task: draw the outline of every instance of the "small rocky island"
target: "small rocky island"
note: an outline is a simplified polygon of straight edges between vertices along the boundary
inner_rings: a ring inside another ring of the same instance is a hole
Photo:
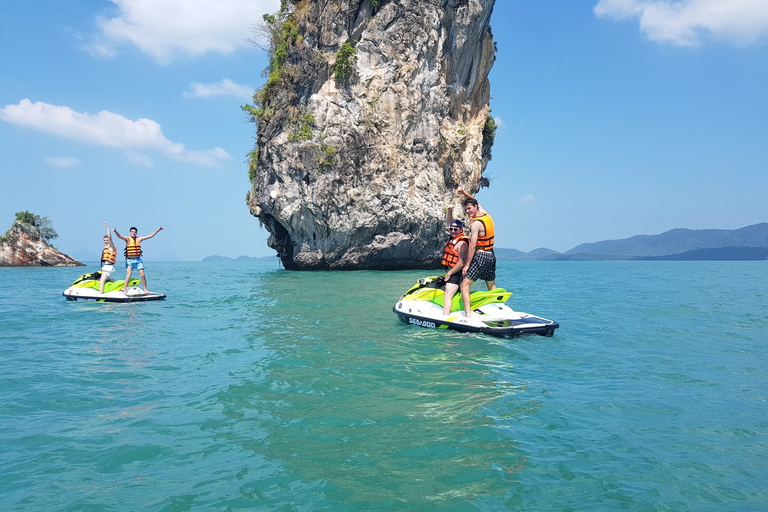
[[[49,242],[58,236],[51,226],[50,221],[45,217],[41,217],[26,211],[16,213],[16,218],[11,227],[4,236],[0,236],[0,267],[31,266],[86,266],[68,255],[59,252]]]
[[[489,182],[482,176],[489,159],[496,127],[489,109],[490,87],[488,76],[496,56],[490,23],[494,0],[445,1],[441,0],[343,0],[336,2],[296,0],[282,3],[282,11],[265,17],[258,31],[267,36],[270,59],[265,85],[254,93],[254,104],[242,106],[257,127],[256,145],[249,156],[249,175],[252,185],[247,200],[250,211],[270,232],[268,244],[275,249],[286,269],[382,269],[437,268],[445,241],[445,209],[459,185],[473,193]]]

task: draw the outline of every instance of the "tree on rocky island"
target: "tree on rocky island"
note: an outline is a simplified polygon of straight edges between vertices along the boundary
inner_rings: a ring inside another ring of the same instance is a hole
[[[25,210],[26,211],[16,212],[14,222],[19,222],[37,230],[40,238],[48,244],[50,244],[52,240],[58,238],[58,235],[52,226],[50,219],[37,215]],[[6,237],[9,237],[10,230],[6,233]]]
[[[53,228],[50,219],[35,214],[28,211],[16,212],[16,217],[10,228],[4,236],[0,236],[0,266],[83,266],[83,264],[71,257],[58,251],[49,243],[59,236]]]

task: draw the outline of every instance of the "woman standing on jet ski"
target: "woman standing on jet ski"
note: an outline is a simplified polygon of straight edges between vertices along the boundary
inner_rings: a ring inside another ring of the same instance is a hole
[[[113,242],[109,226],[106,221],[102,223],[106,226],[107,231],[107,235],[104,236],[104,242],[105,246],[102,251],[101,262],[101,274],[99,288],[99,294],[103,294],[105,282],[115,270],[116,256],[116,248]]]

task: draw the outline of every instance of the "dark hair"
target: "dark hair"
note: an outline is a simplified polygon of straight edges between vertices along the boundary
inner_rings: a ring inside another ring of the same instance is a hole
[[[132,226],[129,230],[129,231],[134,230],[138,232],[137,228]]]
[[[478,201],[474,198],[466,198],[463,202],[463,207],[465,207],[469,204],[472,204],[476,206],[480,206],[479,205]]]

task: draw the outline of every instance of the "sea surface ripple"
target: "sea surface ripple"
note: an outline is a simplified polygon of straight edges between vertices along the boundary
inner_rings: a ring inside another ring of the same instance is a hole
[[[552,338],[529,336],[513,339],[430,330],[400,323],[391,307],[424,272],[290,272],[264,261],[214,263],[148,262],[149,289],[168,294],[166,301],[128,304],[67,303],[60,293],[85,269],[0,267],[0,510],[93,511],[127,510],[408,511],[517,510],[768,511],[768,262],[500,262],[497,284],[514,292],[509,304],[516,309],[558,320],[561,326]]]

